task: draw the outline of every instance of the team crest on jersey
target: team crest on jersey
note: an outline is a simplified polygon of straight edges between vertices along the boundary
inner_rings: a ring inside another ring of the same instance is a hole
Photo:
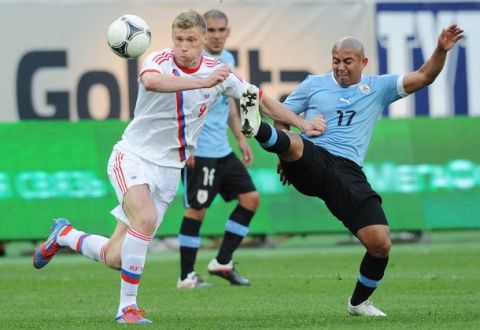
[[[197,200],[199,204],[201,204],[205,203],[208,199],[208,192],[207,190],[199,189],[197,193]]]
[[[359,87],[360,90],[362,94],[366,95],[370,93],[371,90],[369,85],[365,84],[361,84]]]
[[[207,107],[206,105],[202,105],[199,110],[199,112],[198,117],[202,117],[203,114],[207,111]]]

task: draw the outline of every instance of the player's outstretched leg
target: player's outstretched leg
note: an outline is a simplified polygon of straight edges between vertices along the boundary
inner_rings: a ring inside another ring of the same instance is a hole
[[[145,312],[144,310],[139,310],[135,304],[134,304],[127,306],[122,309],[122,314],[114,319],[116,322],[122,324],[149,324],[153,322],[149,319],[142,317]]]
[[[258,88],[250,84],[240,98],[240,117],[242,133],[247,137],[254,137],[266,151],[279,154],[289,151],[290,145],[295,150],[303,148],[303,145],[300,145],[293,143],[289,136],[281,130],[273,127],[269,124],[261,120],[259,105],[259,92]]]
[[[280,154],[287,152],[290,148],[292,144],[290,137],[284,131],[275,128],[269,124],[265,122],[261,122],[255,138],[263,149],[269,152]]]
[[[250,84],[242,95],[240,99],[240,111],[241,129],[243,134],[247,137],[252,137],[256,135],[258,131],[260,125],[261,119],[259,105],[259,91],[257,87]]]
[[[49,237],[43,242],[39,248],[34,251],[33,258],[33,266],[38,269],[42,268],[48,264],[53,257],[62,247],[57,241],[60,233],[62,231],[66,228],[72,225],[66,219],[60,218],[55,220],[54,220]]]
[[[36,268],[43,268],[61,248],[67,247],[86,256],[91,259],[97,261],[104,260],[106,244],[109,240],[108,238],[101,236],[88,234],[74,228],[68,220],[61,218],[54,220],[50,235],[45,242],[43,242],[39,249],[34,251],[33,260],[33,266]]]

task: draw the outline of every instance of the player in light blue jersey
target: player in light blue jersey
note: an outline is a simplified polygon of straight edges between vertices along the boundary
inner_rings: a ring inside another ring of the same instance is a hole
[[[387,105],[399,99],[408,95],[404,90],[402,83],[402,78],[397,75],[361,76],[359,81],[353,85],[343,87],[337,82],[334,72],[323,75],[315,76],[308,76],[289,97],[285,100],[284,104],[297,114],[305,112],[306,119],[321,115],[325,118],[328,129],[322,136],[312,137],[302,136],[316,145],[320,146],[334,155],[346,158],[362,166],[376,120]]]
[[[249,285],[250,281],[238,273],[231,257],[249,231],[249,224],[259,204],[259,195],[244,165],[250,165],[253,159],[251,150],[240,128],[240,122],[235,104],[229,97],[223,96],[208,111],[205,122],[197,142],[197,149],[192,157],[187,161],[187,165],[183,171],[186,210],[182,222],[179,235],[181,272],[177,284],[177,288],[187,288],[210,287],[194,270],[195,259],[200,245],[200,238],[199,231],[207,209],[213,201],[217,194],[221,195],[226,202],[238,198],[238,203],[226,222],[224,236],[217,255],[208,265],[208,270],[210,274],[221,276],[234,285]],[[227,15],[217,10],[211,10],[203,14],[207,24],[207,38],[204,55],[212,56],[231,67],[235,66],[234,56],[223,48],[230,33]],[[228,140],[227,131],[229,126],[236,137],[241,152],[243,164],[233,152]]]
[[[374,125],[384,108],[393,102],[432,83],[443,68],[448,52],[463,36],[463,31],[454,24],[444,28],[438,39],[437,46],[430,58],[416,71],[401,75],[362,76],[362,72],[368,62],[361,42],[351,37],[342,38],[332,48],[332,72],[324,75],[309,76],[283,103],[297,114],[304,114],[306,120],[312,120],[322,115],[326,122],[326,130],[322,135],[314,137],[290,133],[287,126],[277,123],[277,129],[259,120],[258,108],[255,102],[255,92],[251,96],[251,102],[241,104],[242,129],[246,135],[253,135],[265,150],[278,154],[280,161],[280,175],[283,183],[290,183],[302,194],[322,198],[331,212],[356,236],[366,249],[359,271],[359,276],[354,291],[347,304],[348,312],[353,315],[386,316],[382,311],[374,307],[368,299],[382,280],[388,261],[391,243],[387,220],[381,205],[381,198],[370,186],[361,168],[363,164]]]

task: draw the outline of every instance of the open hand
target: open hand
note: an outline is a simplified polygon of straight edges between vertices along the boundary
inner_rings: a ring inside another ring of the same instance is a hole
[[[458,24],[453,24],[443,29],[438,39],[438,47],[439,47],[445,51],[449,51],[464,35],[463,34],[464,30],[460,29],[457,25]]]
[[[247,167],[251,165],[253,161],[253,154],[250,147],[247,142],[246,139],[241,139],[243,140],[239,141],[239,148],[242,154],[242,163]]]

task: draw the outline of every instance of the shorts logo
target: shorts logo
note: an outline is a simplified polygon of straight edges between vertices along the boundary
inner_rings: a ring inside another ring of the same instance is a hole
[[[207,190],[200,189],[197,193],[197,200],[199,204],[201,204],[205,203],[208,199],[208,192]]]

